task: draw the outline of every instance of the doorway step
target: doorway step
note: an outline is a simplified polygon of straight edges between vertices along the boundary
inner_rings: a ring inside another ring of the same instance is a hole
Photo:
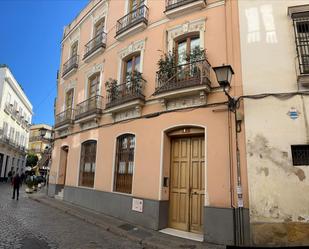
[[[55,194],[55,199],[62,200],[64,199],[64,188],[62,188],[61,191],[58,192],[56,196]]]
[[[170,235],[186,239],[202,242],[203,240],[203,234],[199,234],[183,231],[175,229],[169,228],[164,229],[160,230],[160,232]]]

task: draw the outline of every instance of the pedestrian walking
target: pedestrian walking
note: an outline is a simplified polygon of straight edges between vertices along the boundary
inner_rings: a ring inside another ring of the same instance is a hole
[[[21,186],[24,182],[26,177],[24,172],[22,171],[20,178],[21,178]]]
[[[21,183],[21,179],[18,173],[16,173],[16,174],[13,178],[12,182],[13,188],[13,194],[12,199],[15,199],[15,192],[18,192],[16,193],[17,195],[17,201],[19,198],[19,190]]]

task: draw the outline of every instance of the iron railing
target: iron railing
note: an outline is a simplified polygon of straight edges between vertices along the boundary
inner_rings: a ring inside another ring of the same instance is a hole
[[[117,36],[125,31],[138,24],[144,22],[147,26],[148,22],[148,8],[145,4],[142,5],[121,18],[117,21],[116,30],[116,36]]]
[[[293,19],[294,28],[296,43],[296,47],[298,58],[298,59],[300,74],[309,74],[309,14],[308,17],[302,17],[304,16],[298,17],[296,14]]]
[[[64,125],[71,124],[73,120],[73,113],[74,113],[72,108],[69,108],[64,111],[60,113],[55,116],[55,128],[57,128]]]
[[[79,56],[77,55],[73,55],[72,57],[63,64],[63,68],[62,75],[63,76],[65,75],[73,69],[78,67]]]
[[[143,94],[143,90],[145,81],[142,79],[138,79],[140,80],[128,80],[124,83],[119,85],[113,85],[108,89],[107,98],[106,108],[110,108],[119,105],[135,100],[139,99],[141,100],[145,100],[145,96]]]
[[[86,58],[93,53],[98,49],[100,48],[104,48],[106,47],[106,43],[107,35],[104,31],[102,31],[86,44],[85,46],[86,50],[85,48],[84,60]]]
[[[9,114],[12,114],[13,112],[13,105],[9,103],[6,103],[5,106],[4,110]]]
[[[40,141],[50,142],[51,140],[51,138],[48,138],[40,136],[30,136],[29,141],[29,142]]]
[[[16,141],[15,139],[11,138],[6,134],[4,133],[3,129],[0,129],[0,142],[4,143],[14,149],[19,151],[24,152],[26,151],[25,147],[21,145],[17,142]]]
[[[189,63],[183,64],[172,68],[168,71],[158,71],[156,79],[156,87],[155,94],[158,94],[164,92],[172,91],[184,88],[202,85],[210,85],[210,70],[211,66],[207,59],[195,61]]]
[[[99,95],[97,95],[92,97],[80,103],[76,106],[75,119],[75,120],[80,119],[93,114],[101,114],[103,109],[103,97]]]
[[[292,156],[293,164],[294,166],[305,165],[309,165],[309,144],[304,144],[306,145],[293,145],[291,146],[292,152]]]
[[[198,1],[202,1],[200,0],[166,0],[166,11],[168,11],[179,7],[188,4]],[[206,0],[201,0],[205,2],[206,5]]]

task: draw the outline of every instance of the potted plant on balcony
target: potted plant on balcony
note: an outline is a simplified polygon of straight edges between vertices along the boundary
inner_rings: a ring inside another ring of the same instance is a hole
[[[159,82],[165,82],[171,78],[175,75],[176,60],[176,56],[174,52],[170,53],[165,53],[162,55],[157,63],[159,69],[157,73]]]
[[[117,97],[117,92],[118,94],[117,87],[117,80],[110,78],[105,82],[107,83],[105,83],[107,94],[108,92],[109,100],[110,102],[114,101]]]
[[[143,78],[142,73],[136,70],[132,71],[134,72],[127,73],[126,78],[126,85],[127,91],[131,94],[136,94],[138,95],[142,93],[142,83],[147,81]]]

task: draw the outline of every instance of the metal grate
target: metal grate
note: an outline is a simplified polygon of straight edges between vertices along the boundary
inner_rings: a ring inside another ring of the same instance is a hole
[[[293,16],[294,31],[295,33],[296,44],[298,59],[299,64],[300,74],[309,74],[309,16],[300,16],[302,17],[297,16]]]
[[[304,165],[308,165],[309,167],[309,144],[307,145],[291,145],[292,155],[293,165],[295,166]]]

